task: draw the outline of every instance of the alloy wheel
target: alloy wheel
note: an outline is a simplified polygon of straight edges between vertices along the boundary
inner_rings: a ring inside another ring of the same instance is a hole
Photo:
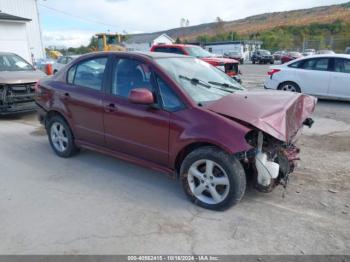
[[[56,122],[51,125],[51,127],[50,134],[52,143],[56,150],[62,153],[66,151],[68,147],[68,141],[69,143],[67,132],[62,124],[58,122]]]
[[[197,161],[192,164],[188,172],[187,181],[190,189],[193,195],[199,200],[207,204],[217,204],[223,201],[227,196],[229,192],[230,186],[230,182],[228,176],[222,167],[217,163],[211,160],[207,159],[203,159]]]
[[[288,84],[284,85],[283,85],[281,89],[282,90],[284,91],[297,92],[297,91],[294,85]]]

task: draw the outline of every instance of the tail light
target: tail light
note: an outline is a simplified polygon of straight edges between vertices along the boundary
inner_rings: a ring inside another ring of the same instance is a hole
[[[268,75],[271,76],[272,76],[277,73],[281,71],[280,69],[270,69],[272,70],[268,71]]]

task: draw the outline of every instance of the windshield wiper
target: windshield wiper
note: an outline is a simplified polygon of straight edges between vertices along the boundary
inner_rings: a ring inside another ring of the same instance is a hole
[[[196,78],[190,78],[186,76],[180,75],[178,76],[182,79],[184,79],[190,82],[194,85],[198,85],[197,84],[207,88],[209,88],[207,89],[211,88],[211,85],[207,84],[206,82]]]
[[[227,88],[238,90],[242,90],[242,89],[237,87],[233,85],[231,85],[227,83],[222,83],[211,81],[208,82],[208,83],[213,85],[220,86]]]

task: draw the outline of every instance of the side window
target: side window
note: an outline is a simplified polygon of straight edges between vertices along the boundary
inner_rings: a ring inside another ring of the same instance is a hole
[[[175,93],[163,80],[158,77],[157,76],[157,81],[159,88],[159,90],[163,106],[163,108],[167,111],[171,111],[171,112],[180,110],[180,109],[184,108],[184,105]]]
[[[67,75],[67,81],[69,84],[73,84],[76,70],[76,66],[74,66],[70,68]]]
[[[146,88],[153,91],[153,89],[150,78],[151,76],[151,72],[148,65],[136,60],[130,59],[120,59],[116,61],[114,74],[113,72],[112,92],[113,95],[117,95],[123,97],[128,97],[130,91],[135,88]]]
[[[94,59],[86,60],[75,66],[70,69],[68,73],[68,82],[77,85],[84,87],[90,88],[96,90],[102,90],[102,86],[107,59],[108,58],[96,58]]]
[[[313,70],[323,71],[327,71],[328,70],[329,60],[328,58],[324,58],[320,59],[316,59],[316,62],[314,66]]]
[[[184,54],[182,50],[178,48],[174,47],[170,47],[168,52],[170,53],[179,54]]]
[[[304,60],[304,62],[302,66],[303,69],[312,70],[315,64],[316,60],[317,59],[306,59],[308,60]]]
[[[154,52],[159,52],[168,53],[169,51],[170,50],[166,47],[156,47],[154,50]]]
[[[304,61],[299,61],[295,62],[289,65],[288,67],[295,68],[300,68],[302,64]]]
[[[350,60],[346,59],[336,58],[334,63],[334,71],[336,72],[345,73],[349,73],[350,75]]]

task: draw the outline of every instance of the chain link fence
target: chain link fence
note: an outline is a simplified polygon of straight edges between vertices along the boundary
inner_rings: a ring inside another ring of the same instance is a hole
[[[305,40],[303,46],[303,50],[307,49],[324,50],[322,49],[332,50],[336,52],[337,53],[344,53],[346,48],[350,46],[350,38],[335,38],[331,37],[326,39],[318,40]]]

